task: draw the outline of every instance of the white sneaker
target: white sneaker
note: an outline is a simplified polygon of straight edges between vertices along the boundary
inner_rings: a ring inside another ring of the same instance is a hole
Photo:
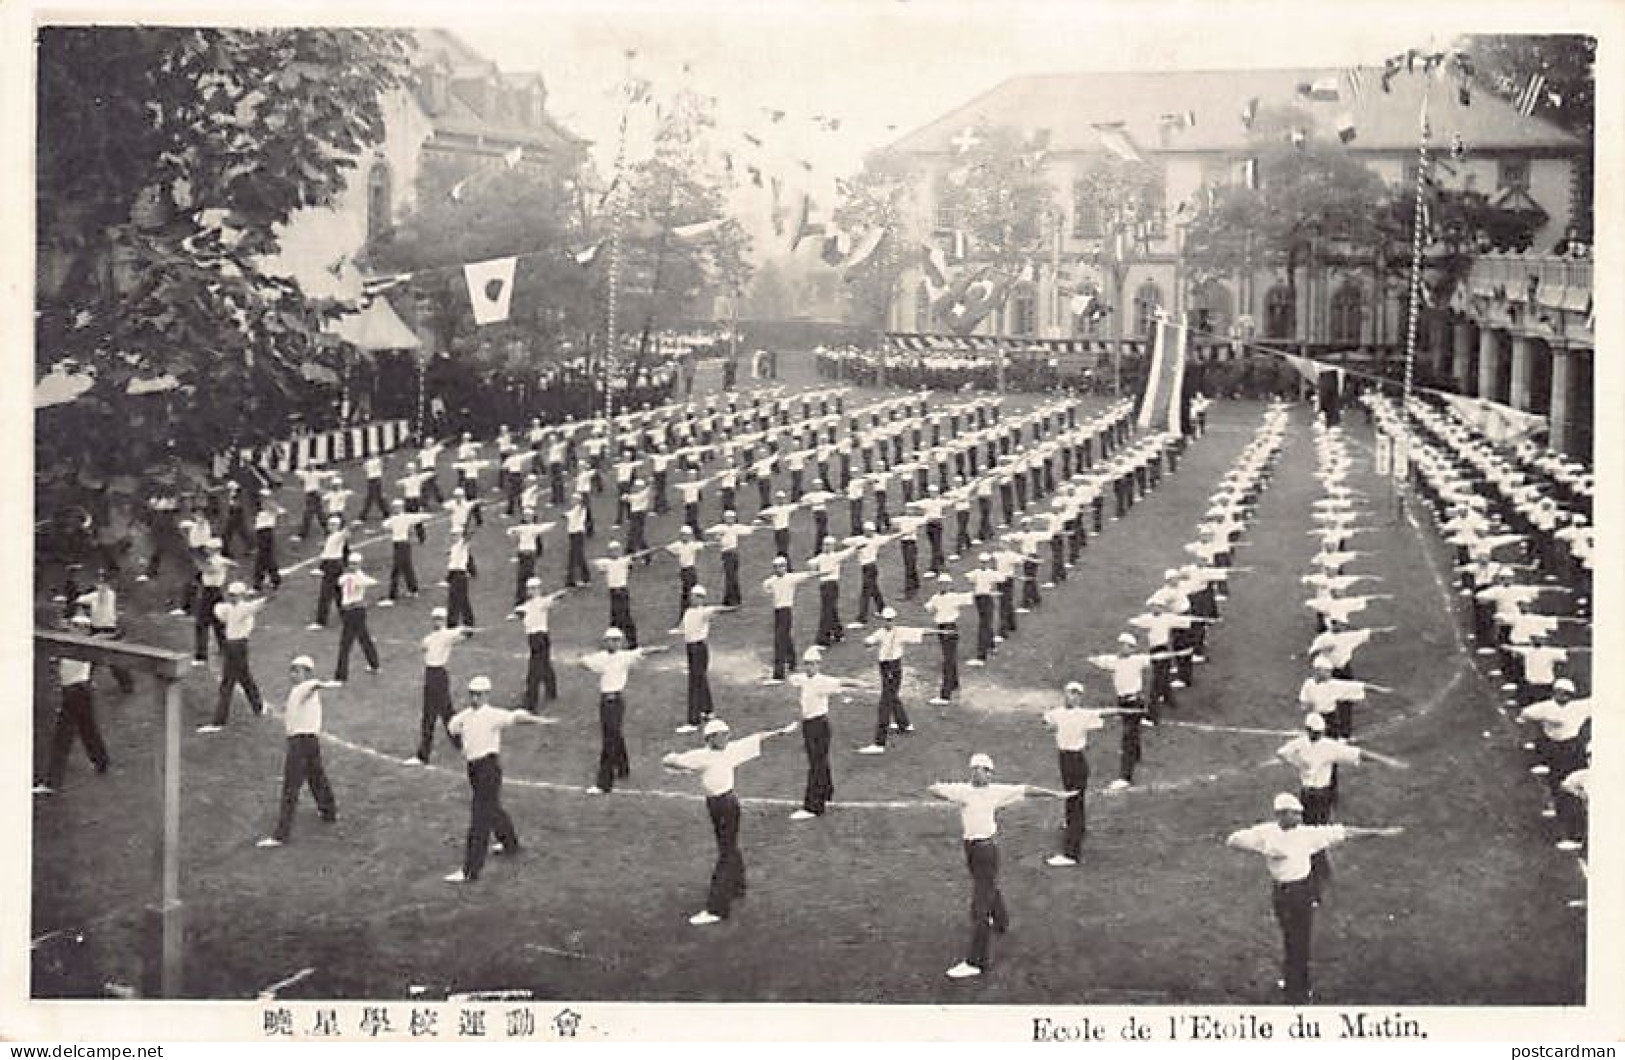
[[[56,789],[48,784],[40,783],[33,786],[32,790],[32,794],[42,796],[55,795]]]
[[[1532,741],[1527,741],[1522,744],[1522,749],[1526,751],[1534,751],[1536,748],[1536,744]]]
[[[863,755],[879,755],[884,754],[886,749],[882,746],[876,744],[872,744],[857,749],[856,753]]]
[[[680,627],[674,627],[667,630],[667,635],[674,636],[679,635],[683,632]]]
[[[810,820],[819,816],[803,808],[799,808],[793,811],[789,818],[793,821],[801,821]]]
[[[1495,649],[1491,647],[1480,647],[1476,649],[1476,654],[1483,655],[1487,655],[1494,654]]]
[[[701,911],[689,917],[688,921],[691,925],[698,926],[703,926],[718,923],[722,920],[722,918],[707,911]]]
[[[395,606],[395,601],[389,599],[385,599],[378,602],[377,606],[380,608],[391,608]]]
[[[1015,609],[1015,613],[1019,615],[1030,614],[1030,608],[1020,607]]]
[[[222,726],[211,724],[206,724],[196,728],[196,733],[205,734],[217,733],[223,730]]]
[[[444,876],[442,881],[450,883],[461,883],[468,882],[468,878],[462,868]]]
[[[1055,588],[1055,584],[1053,581],[1041,583],[1041,588],[1047,590]]]
[[[675,728],[674,732],[678,734],[686,734],[698,731],[698,726],[685,723]]]
[[[950,978],[959,979],[976,977],[982,974],[982,969],[963,961],[948,969],[945,974]]]
[[[1179,679],[1175,679],[1170,682],[1170,687],[1177,689],[1182,689],[1187,687],[1185,682]]]
[[[850,622],[845,624],[847,629],[860,629],[864,628],[864,623],[858,622]]]
[[[784,680],[777,678],[766,678],[761,683],[765,686],[776,686],[784,684]]]
[[[319,623],[312,622],[306,626],[307,631],[321,631],[324,627]]]
[[[1207,660],[1204,655],[1193,655],[1192,660],[1196,663],[1205,663]]]
[[[1121,778],[1116,778],[1107,785],[1107,790],[1116,791],[1126,790],[1131,786],[1130,782]]]
[[[1556,818],[1556,811],[1554,807],[1547,806],[1541,812],[1541,816],[1544,818]]]
[[[971,659],[966,661],[966,665],[969,667],[983,667],[986,665],[985,661],[978,659]]]
[[[191,662],[191,666],[195,668],[200,667],[206,667],[208,663],[204,660],[194,659]]]
[[[1004,643],[1005,639],[1002,635],[996,635],[993,639],[994,644],[997,645]]]
[[[138,583],[142,583],[146,582],[150,580],[148,575],[142,574],[136,577],[135,580]]]
[[[1549,775],[1550,769],[1547,765],[1542,764],[1531,767],[1530,773],[1537,776],[1544,776]]]
[[[1578,841],[1565,839],[1558,842],[1556,846],[1558,850],[1566,852],[1572,852],[1581,849],[1582,844]]]
[[[1499,688],[1503,691],[1515,691],[1517,688],[1517,684],[1513,682],[1503,682]]]
[[[284,845],[282,841],[272,837],[266,837],[257,841],[256,847],[264,849],[278,848]]]
[[[950,700],[939,696],[933,698],[928,702],[932,705],[940,706],[949,705],[951,701]]]
[[[1055,867],[1069,867],[1077,864],[1077,860],[1062,854],[1056,854],[1046,858],[1046,864]]]
[[[415,755],[401,759],[400,765],[411,766],[417,767],[427,765],[427,761]]]
[[[585,794],[592,796],[605,794],[604,790],[595,785],[590,785],[585,790]]]

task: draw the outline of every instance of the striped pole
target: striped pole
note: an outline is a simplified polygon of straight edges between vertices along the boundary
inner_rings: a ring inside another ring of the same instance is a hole
[[[1403,504],[1403,485],[1399,449],[1402,444],[1408,444],[1411,396],[1413,391],[1414,366],[1423,286],[1423,258],[1426,235],[1424,222],[1426,185],[1429,162],[1428,144],[1430,132],[1428,114],[1428,101],[1432,83],[1430,78],[1425,81],[1419,121],[1418,162],[1414,194],[1413,237],[1401,412],[1399,428],[1403,435],[1394,439],[1394,458],[1391,463],[1391,474],[1396,493],[1396,503]]]
[[[627,70],[622,111],[619,124],[617,146],[611,185],[611,225],[607,291],[606,343],[603,357],[604,417],[606,421],[607,442],[606,451],[610,460],[617,459],[612,388],[612,361],[618,346],[617,319],[624,219],[625,191],[624,187],[626,142],[633,89],[631,64],[633,52],[627,54]]]

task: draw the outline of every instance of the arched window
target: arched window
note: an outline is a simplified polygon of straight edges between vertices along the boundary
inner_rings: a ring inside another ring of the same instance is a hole
[[[1164,304],[1161,289],[1154,282],[1147,280],[1137,289],[1134,296],[1135,334],[1141,337],[1148,337],[1152,335],[1156,312]]]
[[[922,283],[916,291],[914,311],[914,329],[919,332],[926,332],[932,330],[931,309],[931,298],[927,286]]]
[[[1346,281],[1333,293],[1330,304],[1329,341],[1344,343],[1357,343],[1361,341],[1363,297],[1360,287],[1352,281]]]
[[[386,235],[392,227],[392,206],[391,175],[388,164],[381,160],[374,163],[369,171],[367,189],[367,236],[369,241],[375,241]]]
[[[1264,338],[1269,339],[1294,339],[1296,329],[1295,312],[1295,292],[1285,284],[1277,284],[1266,293],[1265,304]]]
[[[1034,336],[1037,331],[1037,306],[1035,294],[1031,287],[1022,287],[1013,292],[1010,299],[1007,334],[1018,336]]]

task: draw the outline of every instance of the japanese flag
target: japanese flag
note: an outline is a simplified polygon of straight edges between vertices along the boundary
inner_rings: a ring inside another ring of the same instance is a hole
[[[516,258],[512,256],[465,264],[464,272],[476,325],[481,326],[506,320],[509,315]]]

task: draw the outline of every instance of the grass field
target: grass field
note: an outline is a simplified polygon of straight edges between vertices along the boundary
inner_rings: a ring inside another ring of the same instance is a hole
[[[1228,831],[1266,818],[1270,795],[1296,782],[1271,756],[1283,737],[1243,730],[1290,729],[1314,621],[1302,604],[1315,480],[1306,409],[1295,410],[1291,438],[1242,552],[1224,618],[1173,723],[1148,733],[1138,786],[1124,794],[1102,792],[1116,762],[1113,729],[1092,750],[1091,825],[1082,865],[1063,871],[1042,864],[1056,848],[1060,806],[1033,801],[1001,814],[1002,885],[1014,920],[986,977],[963,984],[942,977],[965,945],[969,892],[954,811],[925,797],[929,782],[962,778],[968,753],[990,752],[1003,780],[1058,784],[1053,744],[1037,719],[1071,678],[1106,700],[1110,684],[1084,657],[1106,649],[1195,531],[1209,493],[1261,421],[1262,405],[1225,402],[1164,485],[1089,544],[1080,565],[983,670],[965,669],[961,701],[932,708],[937,652],[930,644],[910,655],[903,694],[918,731],[877,759],[854,755],[873,722],[872,695],[834,708],[836,805],[822,821],[790,823],[805,773],[799,737],[783,737],[739,773],[751,894],[723,925],[694,929],[714,854],[696,783],[661,771],[658,756],[694,743],[671,732],[684,713],[681,650],[635,671],[627,700],[633,779],[606,799],[584,796],[597,757],[596,685],[572,660],[595,646],[608,612],[601,581],[568,597],[553,614],[562,699],[546,708],[559,725],[513,731],[504,742],[505,801],[528,847],[518,859],[495,859],[477,885],[457,888],[440,881],[460,860],[469,794],[460,759],[442,737],[429,770],[396,764],[414,745],[421,692],[418,641],[442,595],[443,521],[417,553],[425,594],[411,604],[370,614],[384,669],[374,678],[358,663],[347,688],[327,692],[325,759],[339,798],[339,823],[321,825],[307,797],[287,848],[256,850],[274,820],[283,746],[280,720],[252,718],[240,698],[224,734],[192,735],[212,709],[219,659],[186,680],[183,881],[190,995],[243,998],[303,967],[316,969],[288,997],[401,997],[414,985],[440,992],[524,987],[542,998],[930,1003],[1256,1003],[1273,1001],[1279,946],[1261,863],[1222,845]],[[1361,675],[1397,688],[1361,709],[1360,740],[1414,765],[1403,773],[1365,766],[1344,782],[1342,820],[1406,826],[1403,837],[1352,844],[1335,855],[1337,878],[1316,924],[1315,985],[1322,1000],[1345,1004],[1576,1004],[1584,998],[1585,913],[1566,906],[1585,886],[1573,857],[1557,853],[1516,728],[1499,708],[1499,693],[1462,649],[1445,553],[1426,526],[1395,518],[1370,467],[1369,430],[1353,423],[1354,483],[1376,502],[1355,547],[1381,551],[1354,564],[1387,580],[1373,620],[1401,627],[1357,658]],[[126,699],[104,678],[97,698],[116,767],[96,778],[76,750],[64,794],[34,803],[33,916],[36,996],[96,995],[105,981],[136,982],[141,905],[150,897],[157,708],[149,685]],[[771,656],[768,610],[757,589],[771,545],[759,534],[744,543],[746,608],[713,623],[713,685],[720,713],[741,733],[794,718],[793,691],[760,686]],[[476,540],[475,612],[486,631],[453,655],[454,690],[478,671],[493,677],[499,703],[515,702],[524,670],[523,634],[503,622],[513,582],[499,517]],[[307,633],[317,580],[291,574],[254,633],[254,669],[268,698],[280,703],[290,656],[308,651],[328,676],[339,632]],[[677,592],[669,558],[633,575],[634,606],[645,644],[672,640]],[[124,612],[137,639],[189,649],[191,623],[161,615],[166,585],[125,587]],[[826,670],[874,681],[872,658],[852,638],[829,654]],[[811,643],[818,601],[808,590],[797,606],[797,647]],[[562,537],[550,534],[540,573],[552,585],[562,580]],[[54,702],[36,694],[36,758],[42,758]],[[374,576],[388,576],[388,543],[364,549]],[[592,555],[601,551],[613,513],[601,497]],[[901,582],[892,548],[880,575],[889,598]],[[676,513],[652,522],[651,542],[675,538]],[[721,590],[715,554],[702,561],[702,583]],[[855,610],[856,571],[843,584],[843,620]],[[811,521],[796,521],[796,551],[805,555]],[[924,621],[924,609],[897,601],[903,621]],[[284,566],[316,551],[282,544]]]

